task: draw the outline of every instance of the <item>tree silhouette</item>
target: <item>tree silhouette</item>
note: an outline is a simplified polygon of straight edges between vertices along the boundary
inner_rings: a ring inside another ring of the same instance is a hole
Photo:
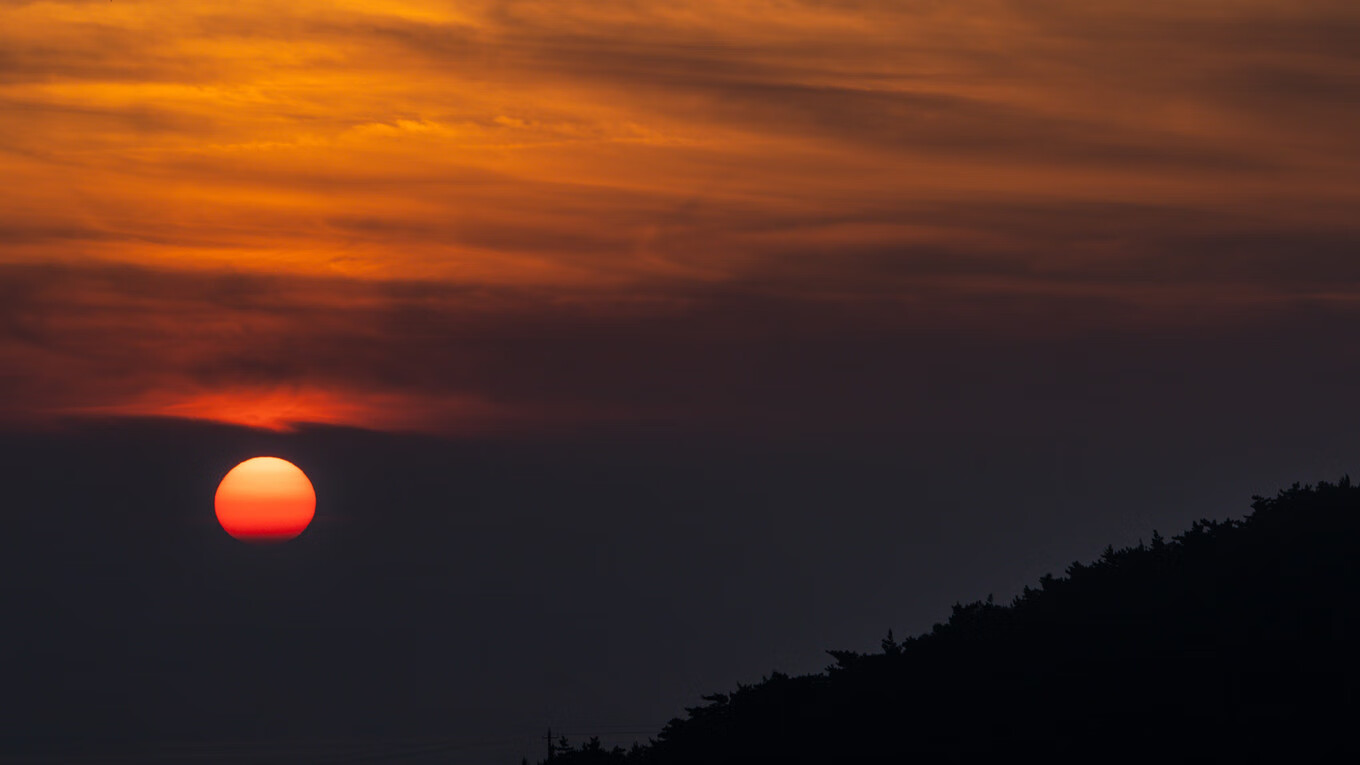
[[[877,654],[830,650],[834,662],[821,674],[793,677],[774,673],[759,683],[712,695],[667,724],[647,746],[606,750],[596,740],[563,755],[563,763],[675,763],[981,761],[1021,757],[1058,761],[1312,761],[1360,755],[1360,739],[1349,732],[1360,707],[1360,491],[1346,477],[1336,484],[1295,485],[1271,498],[1253,497],[1252,513],[1241,521],[1200,520],[1170,541],[1154,531],[1150,544],[1120,549],[1108,546],[1093,564],[1072,563],[1062,577],[1044,576],[1005,606],[988,600],[954,605],[949,619],[921,635],[897,641],[889,630]]]

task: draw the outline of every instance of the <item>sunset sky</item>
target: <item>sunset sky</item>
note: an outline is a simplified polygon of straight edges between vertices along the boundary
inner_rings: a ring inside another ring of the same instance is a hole
[[[1350,311],[1358,290],[1360,115],[1359,7],[1350,2],[600,2],[109,2],[5,2],[0,7],[0,386],[5,418],[32,421],[92,414],[203,418],[278,428],[299,421],[456,433],[646,421],[729,422],[762,407],[765,419],[893,417],[886,401],[816,384],[773,402],[751,390],[761,378],[801,376],[791,357],[754,372],[741,368],[754,347],[876,342],[875,357],[904,337],[1190,330],[1301,307]]]
[[[1012,594],[1101,550],[1246,512],[1251,495],[1360,470],[1360,2],[1353,0],[593,0],[580,2],[388,0],[0,0],[0,544],[0,680],[20,706],[0,718],[0,758],[27,751],[30,763],[350,762],[414,748],[432,755],[401,762],[515,763],[541,755],[545,728],[627,745],[701,700],[772,672],[819,672],[829,649],[875,649],[886,630],[915,635],[947,617],[951,603]],[[293,461],[315,487],[314,517],[295,540],[260,549],[230,538],[214,517],[214,490],[232,466],[261,455]]]

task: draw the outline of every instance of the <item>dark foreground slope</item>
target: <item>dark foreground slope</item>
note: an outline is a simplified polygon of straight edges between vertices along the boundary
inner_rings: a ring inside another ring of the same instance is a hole
[[[799,677],[775,675],[758,684],[705,698],[708,703],[669,723],[652,744],[626,752],[595,747],[561,753],[553,761],[562,765],[599,762],[660,763],[979,761],[1033,757],[1049,762],[1164,760],[1306,761],[1360,753],[1360,692],[1357,653],[1360,649],[1360,490],[1344,479],[1339,485],[1296,486],[1274,498],[1257,498],[1245,521],[1199,522],[1177,538],[1106,552],[1094,565],[1073,564],[1062,579],[1049,576],[1006,606],[981,602],[956,607],[948,622],[917,638],[883,642],[883,653],[864,655],[833,650],[835,662],[824,674]]]

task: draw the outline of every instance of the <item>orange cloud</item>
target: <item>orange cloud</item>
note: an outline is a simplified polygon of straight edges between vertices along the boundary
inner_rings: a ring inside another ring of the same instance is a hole
[[[493,408],[484,402],[447,395],[432,400],[394,394],[311,389],[269,388],[246,388],[197,392],[145,391],[132,400],[114,404],[67,408],[49,414],[88,416],[162,417],[220,422],[280,432],[291,432],[301,425],[343,425],[373,429],[412,432],[450,432],[464,435],[484,431],[492,423],[504,424]]]
[[[650,316],[693,316],[691,345],[742,330],[717,324],[712,304],[799,304],[799,315],[891,302],[906,317],[921,303],[971,306],[968,321],[1001,328],[1015,294],[1135,308],[1136,315],[1228,315],[1244,304],[1353,300],[1360,114],[1360,8],[1340,1],[1198,3],[975,0],[948,4],[747,0],[572,4],[520,1],[80,2],[0,2],[0,259],[15,296],[0,334],[17,410],[46,408],[227,418],[278,428],[293,417],[394,428],[447,395],[449,423],[468,401],[493,402],[497,418],[534,403],[458,367],[458,384],[421,378],[421,353],[443,356],[393,316],[467,322],[428,334],[491,366],[536,370],[537,348],[506,362],[485,349],[566,305],[599,344],[625,333],[640,304]],[[362,360],[290,364],[287,350],[320,336],[322,348],[363,348]],[[32,279],[41,267],[61,269],[69,285]],[[380,311],[389,325],[346,321]],[[577,413],[599,407],[577,401],[557,404]]]

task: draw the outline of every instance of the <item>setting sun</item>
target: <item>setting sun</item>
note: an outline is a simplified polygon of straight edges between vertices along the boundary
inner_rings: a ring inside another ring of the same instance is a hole
[[[289,461],[273,457],[257,457],[240,463],[222,479],[215,496],[215,510],[217,518],[224,530],[234,538],[249,542],[280,542],[296,537],[308,526],[314,516],[316,499],[312,484],[303,471]]]

